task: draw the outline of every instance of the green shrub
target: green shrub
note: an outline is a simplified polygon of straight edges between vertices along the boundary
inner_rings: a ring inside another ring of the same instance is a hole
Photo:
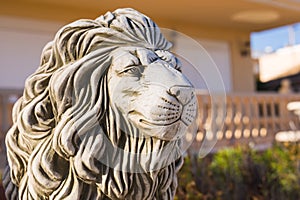
[[[297,168],[299,160],[298,151],[299,153],[299,146],[291,148],[277,145],[263,152],[257,152],[247,148],[237,148],[225,149],[213,155],[200,159],[189,156],[185,158],[185,163],[178,176],[179,184],[176,199],[180,200],[197,199],[244,200],[253,200],[272,199],[276,200],[287,199],[300,199],[300,177]]]
[[[264,191],[264,195],[273,199],[287,199],[284,197],[294,197],[293,199],[300,199],[299,192],[300,189],[299,184],[299,174],[297,171],[297,160],[293,160],[292,158],[294,155],[286,148],[282,148],[278,146],[268,150],[262,154],[259,161],[262,166],[264,173],[262,177],[263,183],[265,189]]]

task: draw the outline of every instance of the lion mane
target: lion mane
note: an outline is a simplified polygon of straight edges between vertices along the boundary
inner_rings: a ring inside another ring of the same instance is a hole
[[[141,47],[155,51],[157,50],[168,51],[172,45],[163,36],[155,23],[146,16],[132,9],[119,9],[101,16],[95,20],[79,20],[65,26],[59,30],[53,41],[49,42],[43,50],[39,68],[26,81],[23,95],[16,103],[13,110],[13,124],[6,137],[7,154],[9,166],[6,171],[3,181],[6,192],[6,196],[11,199],[170,199],[174,197],[177,184],[176,174],[180,168],[183,161],[180,151],[181,140],[166,141],[149,137],[135,137],[133,133],[129,133],[132,129],[128,123],[120,124],[124,117],[116,108],[110,105],[110,98],[108,94],[107,73],[111,64],[110,52],[120,47],[129,46]],[[164,158],[162,162],[157,162],[154,157]],[[160,55],[164,59],[169,56]]]

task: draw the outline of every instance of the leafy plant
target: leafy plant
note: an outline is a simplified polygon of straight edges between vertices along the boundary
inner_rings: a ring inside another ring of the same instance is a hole
[[[176,199],[181,200],[196,199],[243,200],[257,200],[272,199],[276,200],[287,199],[300,199],[300,178],[298,168],[298,164],[300,156],[298,156],[299,146],[288,147],[281,145],[275,145],[275,146],[263,152],[258,152],[251,149],[242,147],[225,149],[220,151],[213,155],[200,159],[195,156],[187,156],[183,167],[178,176],[179,184]]]

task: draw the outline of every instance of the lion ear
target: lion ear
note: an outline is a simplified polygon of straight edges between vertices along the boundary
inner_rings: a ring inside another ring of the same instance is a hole
[[[100,23],[104,26],[106,27],[110,27],[111,22],[115,19],[115,17],[113,13],[112,12],[108,12],[104,15],[102,15],[95,20],[96,21]]]
[[[176,57],[175,56],[176,62],[176,66],[174,68],[180,72],[182,72],[182,64],[180,60]]]
[[[171,52],[163,50],[156,50],[155,53],[163,60],[169,63],[172,67],[181,72],[181,67],[182,65],[179,59],[175,56]]]

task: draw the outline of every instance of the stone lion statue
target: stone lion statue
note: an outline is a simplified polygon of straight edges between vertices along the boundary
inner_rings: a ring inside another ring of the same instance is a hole
[[[176,174],[183,163],[181,147],[186,130],[195,120],[197,113],[197,102],[194,90],[191,84],[180,71],[180,62],[169,50],[171,45],[163,36],[155,23],[144,15],[132,9],[119,9],[113,12],[109,12],[95,20],[79,20],[67,25],[58,31],[53,41],[47,44],[43,50],[39,68],[27,79],[23,95],[16,103],[13,110],[13,125],[6,135],[7,154],[9,166],[4,175],[3,182],[8,199],[135,199],[173,199],[177,185]]]

